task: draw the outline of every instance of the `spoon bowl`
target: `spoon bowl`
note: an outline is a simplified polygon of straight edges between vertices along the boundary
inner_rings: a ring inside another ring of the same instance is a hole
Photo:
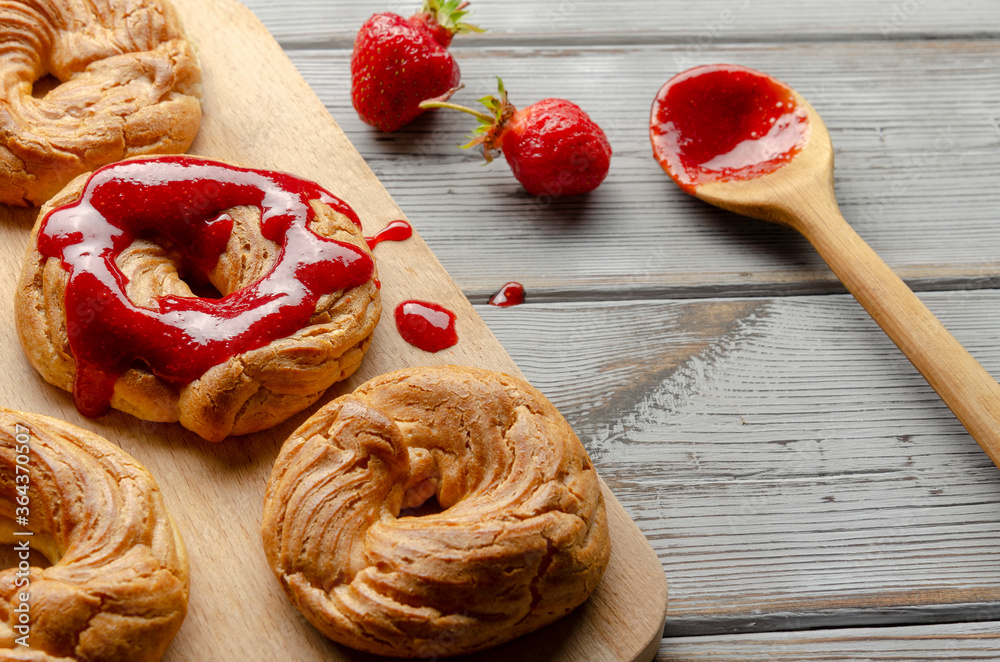
[[[915,294],[855,232],[840,213],[833,186],[834,156],[830,135],[816,110],[791,88],[765,74],[733,65],[711,65],[683,72],[663,85],[652,107],[650,133],[656,159],[683,190],[711,204],[742,215],[786,225],[801,233],[814,247],[830,268],[924,377],[996,465],[1000,468],[1000,385],[950,333]],[[705,149],[699,132],[715,126],[745,128],[778,124],[774,115],[798,117],[798,140],[792,145],[781,141],[767,150],[767,136],[760,130],[734,133],[719,143],[728,151],[717,154]],[[779,89],[782,99],[754,97],[754,89]],[[728,120],[727,113],[745,113],[757,120]],[[749,153],[760,153],[765,160],[756,165],[743,157]],[[710,84],[698,86],[702,76],[711,78]],[[733,96],[740,86],[746,94]],[[716,125],[711,117],[724,119]]]
[[[828,130],[816,110],[797,93],[792,92],[798,109],[803,112],[808,128],[798,152],[777,170],[754,178],[707,182],[696,187],[694,195],[704,201],[737,214],[785,225],[802,233],[810,217],[801,213],[802,196],[808,197],[812,204],[821,203],[838,209],[833,185],[834,153]]]

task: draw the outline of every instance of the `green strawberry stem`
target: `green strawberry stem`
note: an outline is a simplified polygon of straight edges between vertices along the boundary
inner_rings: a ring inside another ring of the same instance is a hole
[[[492,160],[493,152],[502,150],[502,139],[507,124],[518,110],[509,102],[507,94],[501,79],[497,76],[499,96],[490,95],[483,97],[479,100],[486,108],[487,112],[480,111],[446,101],[459,89],[453,89],[442,96],[426,100],[420,104],[420,108],[446,108],[461,111],[475,116],[479,120],[479,125],[473,132],[471,141],[461,147],[468,148],[477,145],[483,145],[484,157],[488,163]]]
[[[484,122],[488,122],[492,123],[494,119],[492,115],[461,105],[445,101],[439,101],[434,99],[424,101],[419,104],[421,108],[427,109],[436,108],[445,108],[465,112],[471,114]]]

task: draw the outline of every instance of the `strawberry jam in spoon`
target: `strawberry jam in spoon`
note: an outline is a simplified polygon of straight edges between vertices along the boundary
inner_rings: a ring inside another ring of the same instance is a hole
[[[796,104],[793,91],[770,77],[752,70],[731,65],[717,65],[709,67],[700,67],[681,74],[661,89],[656,101],[650,127],[656,157],[667,171],[686,192],[693,193],[694,186],[714,181],[730,181],[753,178],[778,170],[794,157],[807,136],[809,125],[805,113]]]
[[[744,215],[785,225],[799,232],[812,244],[841,281],[922,374],[992,460],[1000,468],[1000,385],[959,343],[921,301],[844,220],[837,205],[833,184],[833,150],[829,134],[817,112],[794,90],[766,74],[734,65],[700,66],[675,76],[661,88],[651,108],[650,135],[655,159],[684,191],[716,206]]]

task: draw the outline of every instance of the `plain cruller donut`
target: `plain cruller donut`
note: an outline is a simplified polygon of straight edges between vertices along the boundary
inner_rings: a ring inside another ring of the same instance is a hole
[[[595,468],[567,422],[542,394],[522,380],[482,369],[446,366],[400,370],[374,379],[323,407],[306,421],[283,446],[267,486],[262,527],[263,544],[270,565],[292,602],[324,635],[347,646],[382,655],[426,658],[475,652],[501,643],[554,621],[582,603],[595,588],[609,560],[610,545],[605,506]],[[441,512],[425,512],[435,498]]]
[[[0,658],[6,660],[70,660],[117,662],[152,662],[159,660],[186,617],[189,587],[189,568],[185,548],[152,476],[130,455],[99,436],[57,419],[0,408],[0,540],[9,549],[26,545],[46,556],[52,566],[29,565],[19,551],[16,566],[0,571]]]
[[[78,177],[42,208],[31,235],[16,294],[15,309],[19,337],[28,360],[49,383],[72,392],[78,409],[87,416],[101,416],[110,406],[150,421],[178,422],[211,441],[272,427],[315,402],[330,385],[354,373],[368,347],[381,310],[374,261],[355,212],[344,202],[316,184],[289,175],[187,156],[164,156],[127,160]]]
[[[166,0],[94,0],[69,2],[57,0],[7,0],[0,5],[0,113],[0,203],[37,206],[56,193],[75,176],[111,162],[135,155],[185,152],[192,143],[201,122],[200,94],[201,74],[196,55],[184,35],[178,15]],[[40,82],[47,74],[60,82],[53,89],[39,93]]]

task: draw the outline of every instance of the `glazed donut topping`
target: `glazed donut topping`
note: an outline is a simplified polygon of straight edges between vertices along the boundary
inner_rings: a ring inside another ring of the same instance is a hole
[[[356,213],[344,202],[314,183],[285,174],[178,156],[128,161],[103,167],[91,175],[78,202],[53,209],[42,222],[36,245],[44,257],[59,258],[68,273],[65,304],[68,341],[76,362],[74,400],[82,414],[96,417],[107,412],[117,378],[137,361],[145,363],[154,374],[172,383],[185,384],[235,355],[259,348],[305,327],[321,296],[362,285],[374,275],[373,258],[358,246],[322,237],[309,228],[315,214],[309,201],[317,199],[361,226]],[[233,223],[226,210],[238,206],[255,206],[261,210],[261,235],[279,245],[276,261],[264,277],[253,284],[219,298],[166,296],[157,299],[158,309],[138,307],[126,295],[127,278],[116,264],[116,257],[141,235],[163,237],[183,253],[183,269],[203,280],[226,247]]]

